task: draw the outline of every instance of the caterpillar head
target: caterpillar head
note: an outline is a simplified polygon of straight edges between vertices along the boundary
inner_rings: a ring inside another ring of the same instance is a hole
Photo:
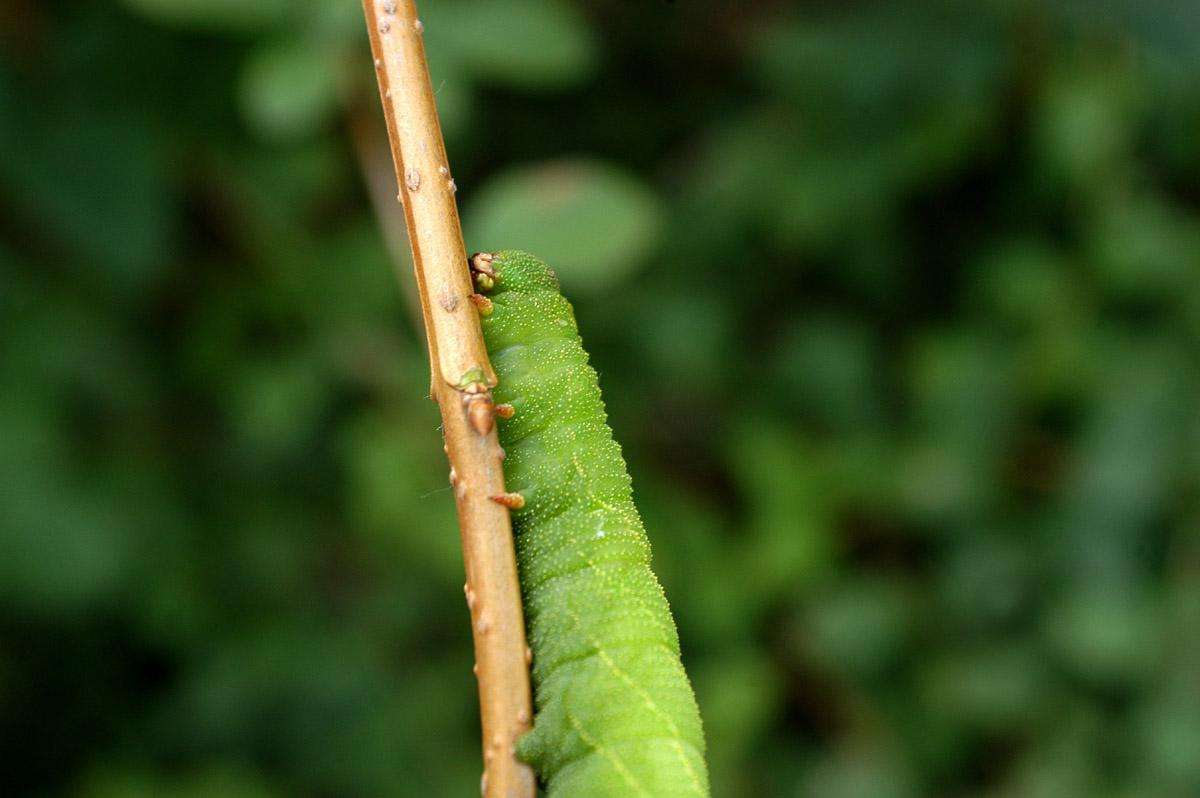
[[[530,254],[519,250],[506,250],[496,253],[477,253],[471,256],[470,261],[474,282],[480,291],[486,293],[498,293],[506,290],[521,291],[531,291],[542,290],[559,291],[559,281],[554,271],[542,261]]]

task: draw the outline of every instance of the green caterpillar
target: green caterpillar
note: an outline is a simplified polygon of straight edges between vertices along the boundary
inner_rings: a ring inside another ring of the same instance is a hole
[[[499,437],[506,454],[504,468],[513,520],[529,640],[532,649],[536,712],[534,728],[519,741],[518,754],[535,768],[550,798],[587,798],[703,796],[709,795],[701,720],[692,690],[681,663],[677,632],[662,589],[651,570],[649,544],[632,496],[631,482],[620,449],[609,429],[596,375],[582,346],[571,305],[560,293],[556,275],[546,264],[521,251],[472,257],[475,285],[490,297],[477,297],[485,340],[499,383],[494,392],[501,418]]]

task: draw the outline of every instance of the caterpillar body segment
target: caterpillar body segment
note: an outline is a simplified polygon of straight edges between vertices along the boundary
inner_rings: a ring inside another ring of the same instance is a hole
[[[608,426],[597,377],[582,346],[571,305],[560,293],[557,278],[547,265],[524,252],[473,255],[472,268],[477,289],[486,293],[492,308],[480,321],[498,382],[494,392],[498,413],[507,490],[522,497],[520,508],[510,503],[531,650],[536,709],[533,730],[522,738],[517,750],[537,771],[550,798],[708,796],[703,734],[695,697],[680,660],[678,635],[663,592],[650,567],[650,550],[621,451]]]

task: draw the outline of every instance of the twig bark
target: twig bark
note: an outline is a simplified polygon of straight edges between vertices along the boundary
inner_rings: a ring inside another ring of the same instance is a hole
[[[532,770],[515,758],[515,740],[531,726],[531,707],[528,656],[510,520],[507,509],[489,497],[504,495],[502,453],[496,437],[491,392],[497,380],[486,353],[475,305],[468,299],[473,292],[454,195],[456,187],[449,169],[422,42],[422,27],[413,0],[363,0],[395,168],[409,236],[431,361],[431,393],[441,409],[446,450],[451,465],[466,571],[465,591],[472,621],[482,722],[484,771],[482,792],[486,798],[534,798],[536,787]]]

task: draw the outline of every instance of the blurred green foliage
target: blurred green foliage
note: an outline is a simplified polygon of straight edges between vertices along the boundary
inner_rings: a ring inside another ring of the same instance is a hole
[[[804,3],[449,1],[424,3],[427,44],[471,249],[523,247],[554,260],[572,297],[627,455],[706,720],[715,794],[885,798],[930,795],[1172,797],[1200,795],[1200,148],[1200,17],[1167,0]],[[421,336],[408,312],[362,178],[391,168],[368,152],[383,136],[359,4],[158,0],[95,2],[9,3],[0,68],[0,791],[7,795],[126,797],[474,795],[480,770],[475,689],[457,539]]]

